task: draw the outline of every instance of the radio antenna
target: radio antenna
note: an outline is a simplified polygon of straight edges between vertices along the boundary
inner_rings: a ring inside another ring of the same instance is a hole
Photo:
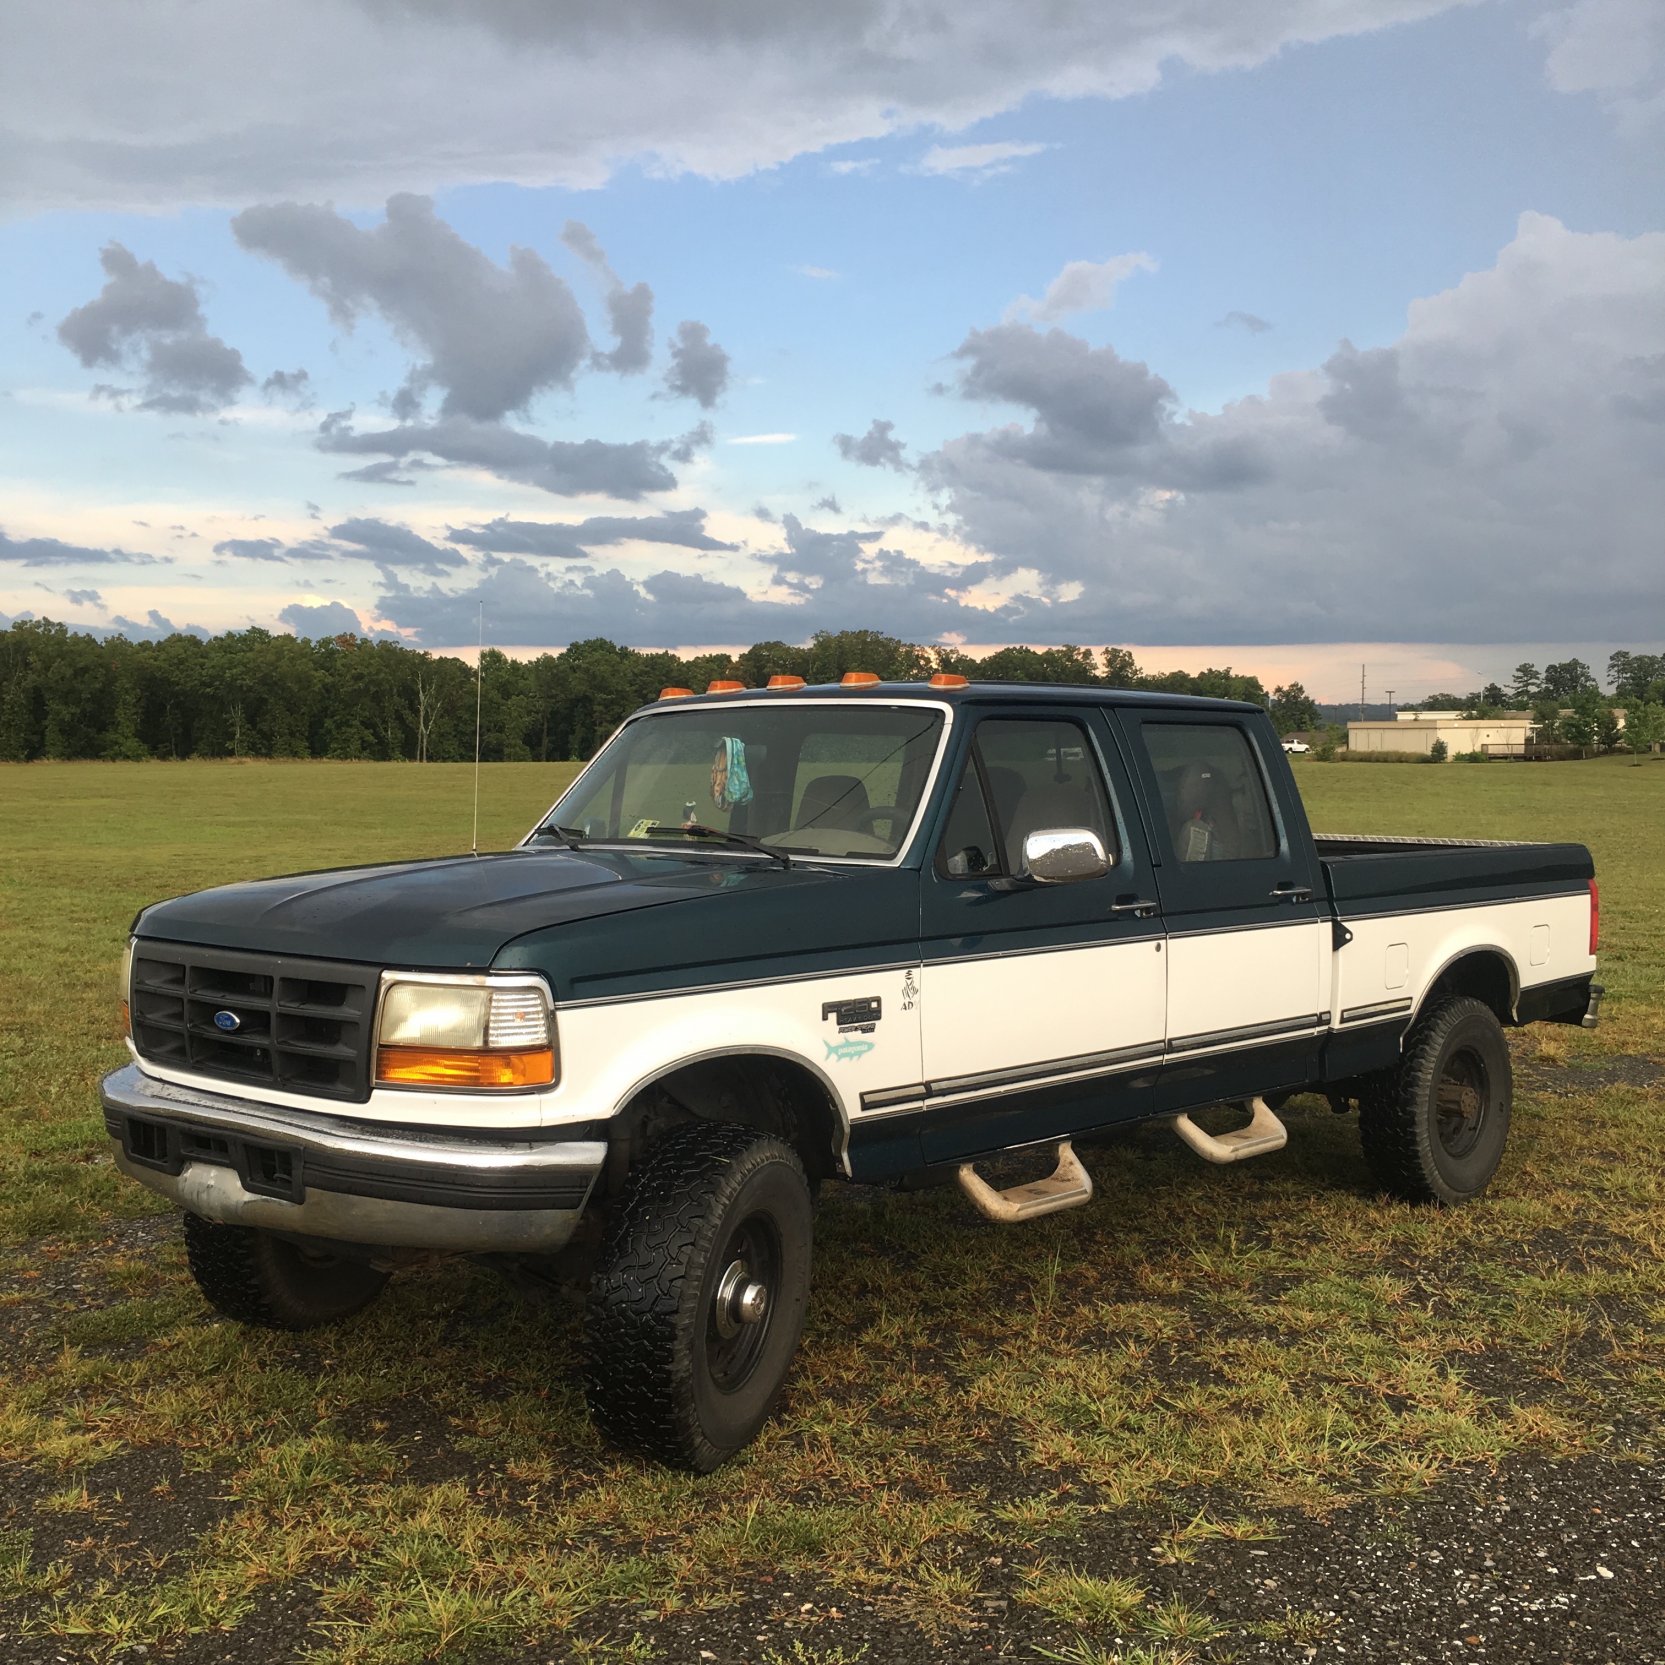
[[[483,676],[483,601],[479,605],[479,620],[476,677],[476,728],[474,758],[472,854],[477,857],[479,853],[478,844],[479,778],[480,767]]]

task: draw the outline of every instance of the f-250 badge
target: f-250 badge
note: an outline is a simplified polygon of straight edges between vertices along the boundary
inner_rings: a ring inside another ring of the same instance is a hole
[[[878,997],[862,997],[846,1000],[825,1002],[822,1009],[823,1022],[834,1020],[841,1040],[824,1042],[828,1060],[850,1061],[861,1057],[874,1049],[875,1041],[863,1038],[873,1034],[882,1016],[882,1000]]]

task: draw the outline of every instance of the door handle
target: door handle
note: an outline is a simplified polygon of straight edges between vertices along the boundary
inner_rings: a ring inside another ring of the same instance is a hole
[[[1157,904],[1149,900],[1129,895],[1118,898],[1108,909],[1111,915],[1130,914],[1136,917],[1152,917],[1158,912]]]
[[[1296,884],[1292,881],[1284,881],[1273,888],[1269,895],[1274,900],[1299,902],[1311,900],[1312,890],[1310,886]]]

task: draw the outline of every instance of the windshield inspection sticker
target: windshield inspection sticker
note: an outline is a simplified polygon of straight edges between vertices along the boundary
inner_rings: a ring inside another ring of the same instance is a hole
[[[875,1043],[868,1039],[853,1037],[835,1042],[829,1041],[824,1042],[827,1058],[831,1060],[848,1061],[860,1058],[874,1049]]]

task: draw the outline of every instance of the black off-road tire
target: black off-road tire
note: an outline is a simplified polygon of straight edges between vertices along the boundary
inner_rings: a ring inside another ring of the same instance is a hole
[[[803,1166],[796,1152],[779,1138],[740,1125],[696,1123],[671,1130],[631,1175],[609,1222],[589,1289],[586,1394],[592,1416],[603,1434],[620,1445],[695,1473],[708,1473],[749,1444],[777,1405],[801,1336],[809,1291],[812,1248],[812,1201]],[[741,1260],[768,1291],[762,1318],[740,1327],[733,1303],[718,1312],[723,1280]],[[721,1335],[719,1318],[735,1332]]]
[[[1360,1098],[1360,1127],[1364,1156],[1374,1178],[1387,1192],[1409,1201],[1453,1206],[1482,1194],[1498,1168],[1507,1138],[1512,1104],[1512,1072],[1506,1039],[1494,1011],[1477,999],[1454,996],[1439,1000],[1420,1015],[1406,1039],[1400,1064],[1366,1079]]]
[[[358,1261],[308,1251],[265,1230],[215,1223],[186,1213],[183,1224],[187,1258],[193,1278],[210,1304],[224,1316],[245,1324],[286,1331],[306,1330],[342,1319],[363,1309],[381,1292],[388,1275]]]

